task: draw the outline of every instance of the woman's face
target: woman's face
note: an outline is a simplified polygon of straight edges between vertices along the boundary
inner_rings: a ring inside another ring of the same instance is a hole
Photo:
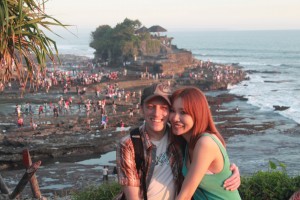
[[[181,98],[177,98],[173,103],[172,107],[171,108],[169,119],[172,126],[172,130],[173,134],[178,135],[183,135],[189,133],[191,133],[191,130],[194,124],[194,122],[191,116],[192,115],[190,115],[184,111],[183,107],[182,100]]]

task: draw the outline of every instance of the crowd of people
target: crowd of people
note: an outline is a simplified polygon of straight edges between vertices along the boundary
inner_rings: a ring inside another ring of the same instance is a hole
[[[141,90],[132,91],[120,88],[118,83],[111,83],[107,82],[102,84],[102,88],[98,86],[94,96],[92,93],[84,94],[76,93],[70,90],[70,94],[66,94],[62,93],[60,97],[55,101],[45,101],[41,104],[31,103],[33,102],[27,102],[24,104],[17,104],[15,108],[15,113],[17,116],[17,123],[19,127],[21,127],[29,125],[29,119],[34,118],[38,121],[42,121],[45,117],[49,117],[53,116],[53,119],[68,117],[75,115],[82,117],[86,117],[86,122],[95,122],[99,123],[99,126],[106,129],[108,122],[108,116],[116,116],[133,117],[134,113],[138,113],[138,103],[141,96]],[[21,125],[20,120],[21,118],[23,122]]]

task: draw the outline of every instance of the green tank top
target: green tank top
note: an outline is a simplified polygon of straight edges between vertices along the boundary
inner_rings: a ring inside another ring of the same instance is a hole
[[[230,162],[226,151],[222,144],[215,137],[208,133],[205,133],[200,137],[207,136],[211,138],[215,141],[219,148],[223,156],[224,162],[224,166],[221,172],[220,172],[216,174],[205,174],[201,182],[198,187],[193,196],[194,200],[207,200],[205,199],[214,200],[218,200],[222,199],[229,200],[241,200],[238,190],[232,191],[228,191],[223,188],[223,184],[226,179],[230,177],[232,173],[230,170]],[[187,153],[186,153],[185,153],[182,171],[183,175],[186,176],[188,171],[187,167],[186,166],[186,157]],[[187,152],[188,148],[188,145],[185,150]]]

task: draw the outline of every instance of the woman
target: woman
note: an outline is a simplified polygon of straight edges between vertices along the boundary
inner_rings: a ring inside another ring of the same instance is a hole
[[[206,97],[197,87],[188,87],[176,90],[171,97],[172,108],[170,114],[170,120],[173,134],[182,136],[186,140],[187,144],[185,150],[183,167],[182,171],[185,178],[181,190],[176,199],[191,199],[192,197],[196,200],[201,199],[228,199],[232,200],[241,199],[237,190],[233,191],[228,191],[223,188],[223,184],[226,179],[231,176],[230,165],[229,159],[225,147],[225,142],[223,138],[216,128],[212,117]]]

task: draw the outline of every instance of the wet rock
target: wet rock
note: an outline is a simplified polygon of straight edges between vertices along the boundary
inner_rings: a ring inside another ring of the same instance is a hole
[[[291,107],[285,106],[273,105],[273,106],[276,112],[277,111],[283,111],[288,109]]]

